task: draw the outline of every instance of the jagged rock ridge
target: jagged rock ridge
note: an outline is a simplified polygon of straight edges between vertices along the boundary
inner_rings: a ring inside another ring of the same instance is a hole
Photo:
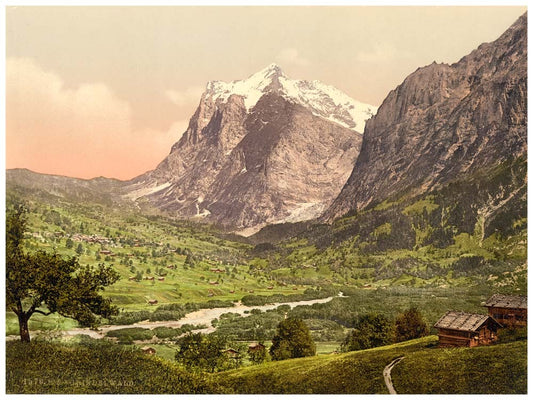
[[[361,151],[351,175],[341,193],[322,218],[329,221],[354,209],[360,209],[393,196],[426,192],[454,179],[497,164],[507,159],[526,155],[527,149],[527,15],[523,14],[499,39],[491,43],[485,43],[453,65],[435,63],[419,69],[406,78],[404,82],[389,94],[374,117],[367,122]]]

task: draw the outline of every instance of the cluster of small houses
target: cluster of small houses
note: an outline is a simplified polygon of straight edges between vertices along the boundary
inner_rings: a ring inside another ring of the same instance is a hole
[[[498,329],[505,327],[527,327],[527,296],[523,296],[494,294],[485,302],[484,306],[487,307],[488,314],[476,314],[454,311],[449,311],[439,319],[434,326],[438,331],[439,343],[439,347],[472,347],[480,345],[486,345],[494,343],[497,339]]]
[[[109,245],[113,243],[113,239],[104,236],[100,236],[95,234],[90,235],[78,233],[75,233],[70,236],[72,240],[80,242],[91,243],[96,244]],[[132,247],[140,247],[146,244],[139,239],[133,239]],[[152,245],[157,245],[162,246],[164,243],[149,243]],[[61,232],[61,236],[65,236],[62,234]]]
[[[111,239],[109,238],[97,235],[89,235],[77,233],[76,233],[71,236],[72,240],[81,242],[92,243],[105,244],[109,244],[111,243]]]

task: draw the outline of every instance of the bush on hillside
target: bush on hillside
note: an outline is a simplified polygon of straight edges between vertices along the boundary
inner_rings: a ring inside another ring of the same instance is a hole
[[[154,332],[150,329],[143,328],[137,327],[130,328],[126,328],[115,330],[110,331],[106,333],[106,337],[116,337],[120,342],[122,339],[127,340],[128,337],[134,340],[150,340],[154,336]]]

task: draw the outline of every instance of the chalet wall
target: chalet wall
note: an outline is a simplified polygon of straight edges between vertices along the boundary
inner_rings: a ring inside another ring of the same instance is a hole
[[[504,326],[527,326],[527,309],[508,308],[488,307],[488,313],[497,321]]]
[[[496,328],[489,325],[484,325],[475,332],[439,328],[438,336],[439,338],[439,347],[474,347],[480,345],[486,345],[495,342],[497,338]]]

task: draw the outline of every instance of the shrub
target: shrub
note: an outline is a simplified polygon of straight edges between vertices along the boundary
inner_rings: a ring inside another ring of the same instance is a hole
[[[151,313],[150,311],[134,311],[132,312],[122,312],[118,315],[113,317],[110,321],[114,324],[119,325],[128,325],[145,320],[149,320]]]
[[[133,340],[150,340],[154,336],[154,332],[150,329],[134,327],[135,328],[126,328],[115,330],[110,331],[106,333],[106,336],[111,337],[115,337],[122,341],[123,339],[128,340],[127,338],[131,338]]]
[[[173,328],[167,327],[161,326],[163,327],[157,327],[153,329],[153,333],[157,338],[162,339],[173,338],[178,336],[182,333],[177,330]]]

